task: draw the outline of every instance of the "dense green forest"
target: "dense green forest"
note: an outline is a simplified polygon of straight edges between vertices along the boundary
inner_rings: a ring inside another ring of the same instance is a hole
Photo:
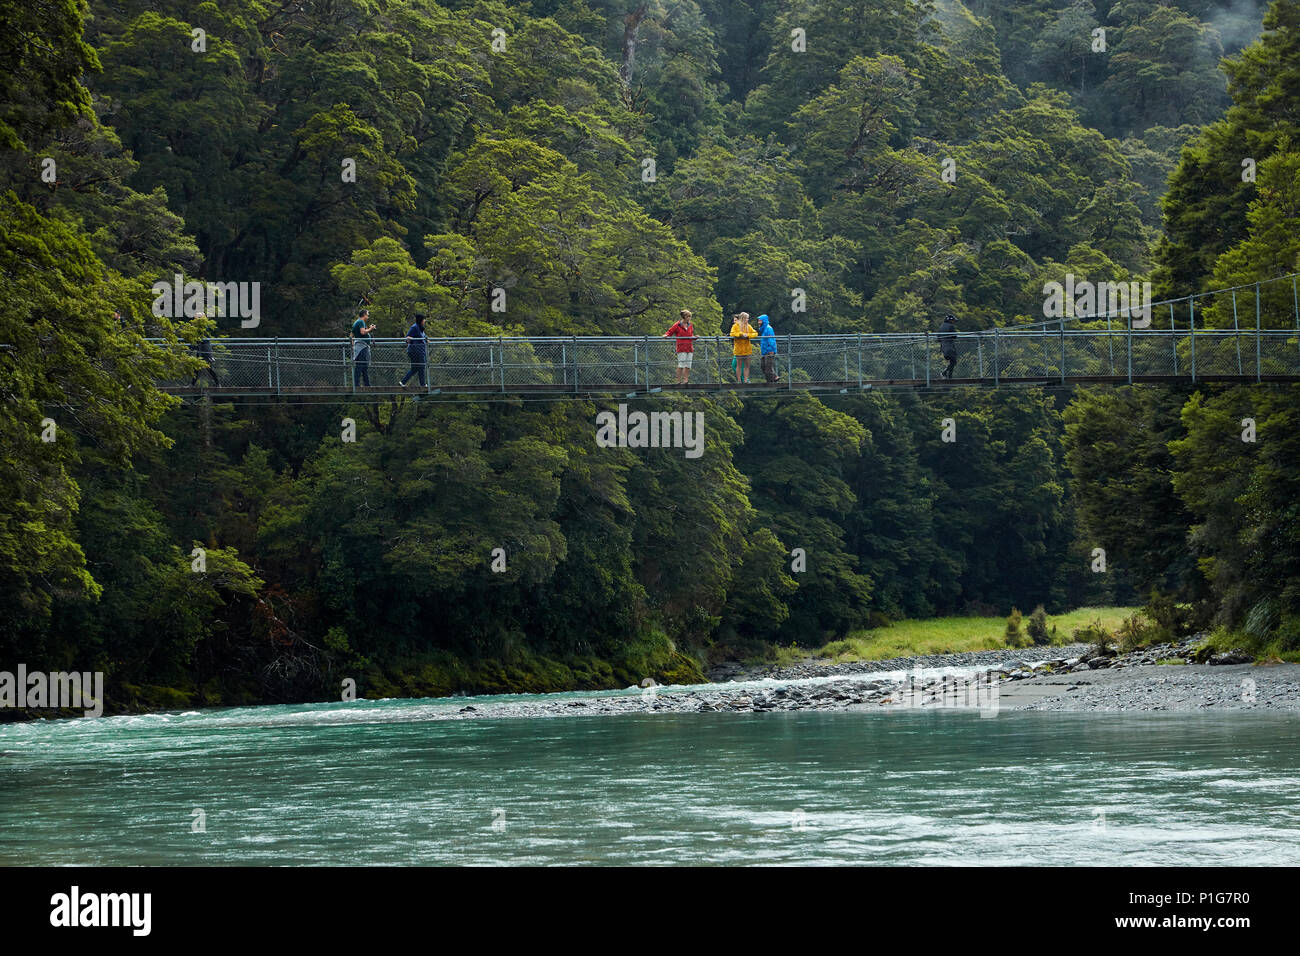
[[[343,336],[363,299],[384,335],[401,336],[416,311],[430,315],[430,335],[660,334],[685,307],[710,334],[732,311],[767,312],[780,333],[931,330],[948,309],[972,330],[1041,319],[1045,281],[1152,279],[1158,295],[1181,295],[1297,272],[1300,252],[1300,0],[1023,0],[537,0],[519,3],[416,0],[5,1],[0,106],[0,488],[0,662],[106,671],[112,706],[325,699],[349,676],[367,697],[697,680],[705,663],[823,641],[886,618],[1149,600],[1284,652],[1300,650],[1300,408],[1293,388],[1128,388],[656,400],[706,413],[704,456],[597,447],[594,403],[422,403],[401,399],[350,406],[181,403],[152,385],[198,368],[182,346],[206,335]],[[155,317],[151,284],[174,274],[262,285],[261,325]],[[1239,440],[1244,416],[1258,421],[1258,442]],[[342,417],[356,418],[357,442],[340,441]],[[956,419],[958,441],[940,441],[943,417]],[[1091,569],[1096,547],[1107,550],[1107,573]]]

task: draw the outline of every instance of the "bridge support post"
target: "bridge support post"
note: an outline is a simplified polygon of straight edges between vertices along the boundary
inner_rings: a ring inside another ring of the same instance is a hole
[[[863,384],[862,359],[862,335],[859,331],[857,335],[857,355],[858,377],[858,386],[861,391]]]
[[[1127,378],[1128,384],[1132,385],[1133,375],[1132,369],[1133,347],[1133,339],[1132,316],[1130,315],[1128,320],[1127,341]]]
[[[927,328],[925,335],[925,362],[926,384],[928,388],[931,384],[931,361],[930,334]]]
[[[791,390],[793,381],[793,368],[792,339],[791,334],[787,333],[787,348],[786,352],[787,358],[787,377],[786,375],[787,390]]]
[[[639,374],[638,367],[640,362],[639,343],[633,343],[634,348],[633,363],[632,362],[634,377],[634,391],[639,382]],[[648,388],[648,380],[647,382],[647,390]]]
[[[275,375],[275,388],[277,396],[281,394],[281,379],[279,357],[279,341],[277,336],[274,341],[274,349],[275,357],[274,361]]]
[[[1109,310],[1106,317],[1107,319],[1107,339],[1110,368],[1110,373],[1112,377],[1115,373],[1114,366],[1112,328],[1112,318]]]
[[[1178,365],[1177,342],[1173,303],[1171,301],[1170,306],[1171,336],[1172,346],[1174,375],[1178,376]]]
[[[999,346],[998,329],[995,325],[994,330],[994,344],[995,348],[994,363],[994,370],[995,388],[1000,384],[1000,359]]]
[[[1236,290],[1234,287],[1231,291],[1233,309],[1234,327],[1234,339],[1236,348],[1239,376],[1243,375],[1241,356],[1239,326],[1238,319]]]
[[[648,336],[644,337],[645,367],[645,383],[646,391],[649,392],[651,388],[650,373],[650,348]]]
[[[1257,383],[1262,380],[1261,361],[1261,320],[1260,297],[1260,285],[1258,281],[1255,284],[1255,305],[1256,327],[1256,373]]]
[[[1060,372],[1061,384],[1064,385],[1066,380],[1066,352],[1064,322],[1063,316],[1060,320],[1060,349],[1061,365]]]
[[[984,377],[984,370],[982,346],[983,340],[983,335],[981,332],[977,338],[978,377],[982,380]]]
[[[1300,292],[1297,288],[1297,278],[1293,275],[1293,310],[1296,323],[1297,341],[1298,349],[1300,349]]]
[[[1194,384],[1196,380],[1196,359],[1194,295],[1189,298],[1189,326],[1191,349],[1191,379]]]

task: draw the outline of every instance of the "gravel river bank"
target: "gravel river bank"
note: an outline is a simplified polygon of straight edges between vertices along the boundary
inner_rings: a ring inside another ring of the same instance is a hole
[[[807,662],[780,669],[719,668],[710,675],[716,682],[701,686],[645,687],[620,694],[577,700],[495,701],[466,705],[444,718],[550,717],[634,713],[844,711],[915,708],[945,708],[1080,711],[1140,710],[1151,711],[1223,709],[1300,711],[1300,665],[1254,666],[1245,655],[1219,655],[1207,663],[1191,663],[1197,639],[1182,642],[1145,648],[1128,654],[1097,655],[1086,645],[1034,647],[835,664]]]

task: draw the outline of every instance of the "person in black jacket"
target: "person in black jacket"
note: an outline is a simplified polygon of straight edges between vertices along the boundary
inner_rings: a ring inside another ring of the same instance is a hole
[[[427,369],[427,338],[425,332],[425,326],[426,318],[424,314],[415,314],[413,323],[406,335],[406,349],[410,367],[405,376],[400,379],[399,386],[405,388],[407,381],[418,374],[420,387],[427,387],[426,373]]]
[[[941,354],[947,362],[947,367],[940,373],[945,379],[952,379],[958,356],[956,340],[956,317],[950,312],[945,315],[943,322],[939,328],[939,334],[938,338]]]
[[[199,375],[205,372],[211,377],[214,386],[220,387],[220,382],[215,369],[215,357],[212,343],[204,331],[204,337],[191,347],[191,354],[203,360],[206,364],[206,368],[196,372],[192,379],[191,387],[197,388]],[[206,315],[198,312],[196,319],[206,322]]]

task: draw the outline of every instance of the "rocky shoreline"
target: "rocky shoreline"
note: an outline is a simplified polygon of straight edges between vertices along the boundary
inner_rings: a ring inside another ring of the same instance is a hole
[[[763,713],[805,711],[878,711],[884,709],[977,709],[987,716],[1002,710],[1056,710],[1060,711],[1250,709],[1300,710],[1300,665],[1250,666],[1247,654],[1221,654],[1195,664],[1198,637],[1171,644],[1155,645],[1125,654],[1099,653],[1086,645],[1032,647],[837,664],[807,662],[784,668],[714,670],[711,677],[737,676],[701,687],[645,688],[624,694],[563,701],[482,702],[445,715],[453,719],[666,713]]]
[[[917,668],[972,667],[991,667],[1036,662],[1062,662],[1085,655],[1088,651],[1086,643],[1062,646],[1036,646],[1025,648],[1003,648],[974,652],[943,654],[842,663],[810,660],[787,667],[748,667],[735,663],[725,663],[710,670],[707,675],[712,682],[771,680],[789,680],[913,670]]]

